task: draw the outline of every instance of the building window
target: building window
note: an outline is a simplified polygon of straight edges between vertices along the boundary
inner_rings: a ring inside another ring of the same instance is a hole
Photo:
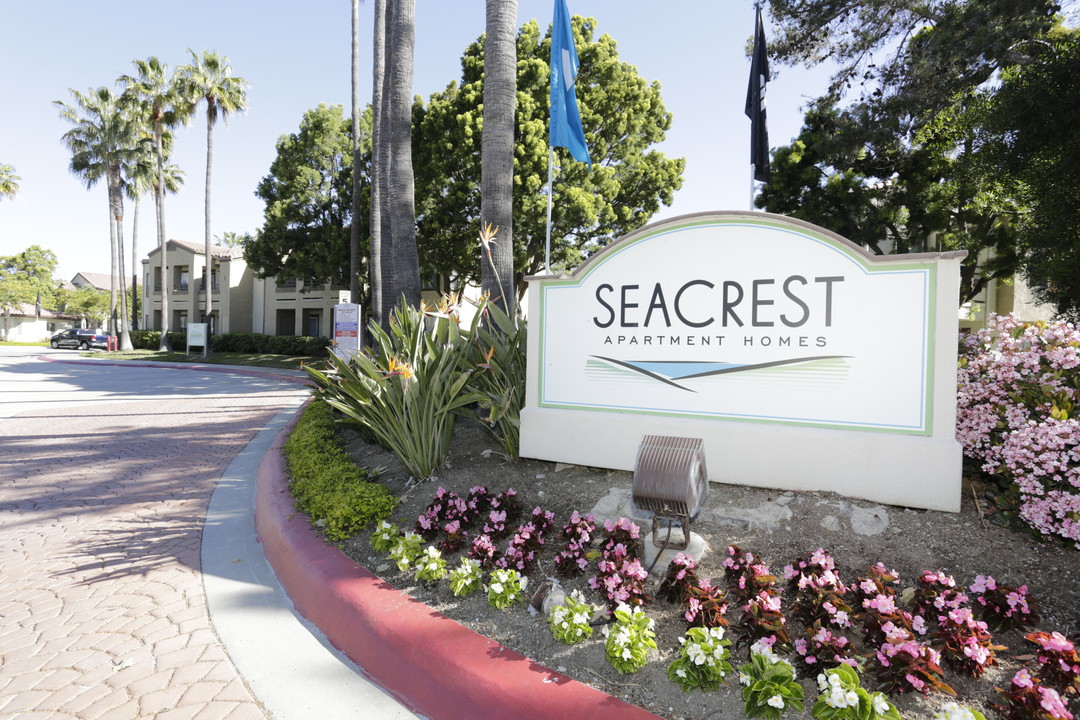
[[[295,335],[296,331],[295,324],[296,314],[294,309],[278,309],[276,312],[276,335],[289,336]]]
[[[309,309],[304,311],[304,320],[303,327],[305,335],[311,337],[319,337],[321,334],[321,329],[322,309]]]

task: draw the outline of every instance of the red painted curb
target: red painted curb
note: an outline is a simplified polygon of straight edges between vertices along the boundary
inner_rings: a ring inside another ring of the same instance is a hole
[[[518,720],[548,720],[559,718],[578,720],[657,720],[657,716],[555,672],[460,625],[365,570],[312,530],[306,517],[295,511],[288,489],[281,446],[299,416],[298,412],[266,454],[257,473],[256,530],[264,552],[298,611],[317,626],[333,645],[359,665],[370,678],[415,712],[439,720],[490,718],[514,718]]]

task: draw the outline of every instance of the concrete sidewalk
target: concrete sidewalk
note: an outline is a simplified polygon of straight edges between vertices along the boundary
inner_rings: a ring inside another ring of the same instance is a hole
[[[261,560],[250,523],[253,471],[266,445],[309,393],[274,373],[238,374],[227,368],[181,366],[182,370],[91,362],[47,363],[6,352],[0,362],[0,610],[0,718],[211,718],[410,717],[400,707],[324,646],[300,623]]]

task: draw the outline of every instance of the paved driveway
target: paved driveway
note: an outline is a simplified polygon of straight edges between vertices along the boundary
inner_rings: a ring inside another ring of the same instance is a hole
[[[72,358],[74,354],[0,346],[0,718],[259,718],[266,717],[225,653],[208,617],[199,565],[203,517],[216,482],[232,459],[280,409],[295,405],[306,389],[280,380],[219,373],[154,368],[88,366],[37,360],[39,354]]]

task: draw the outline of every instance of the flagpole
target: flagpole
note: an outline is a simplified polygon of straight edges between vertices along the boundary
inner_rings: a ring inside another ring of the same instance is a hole
[[[750,203],[749,208],[752,212],[755,208],[754,206],[755,194],[755,179],[756,165],[751,162],[750,169]]]
[[[551,237],[552,215],[552,203],[553,149],[549,144],[548,173],[547,196],[546,232],[545,253],[545,274],[550,275],[550,257]]]

